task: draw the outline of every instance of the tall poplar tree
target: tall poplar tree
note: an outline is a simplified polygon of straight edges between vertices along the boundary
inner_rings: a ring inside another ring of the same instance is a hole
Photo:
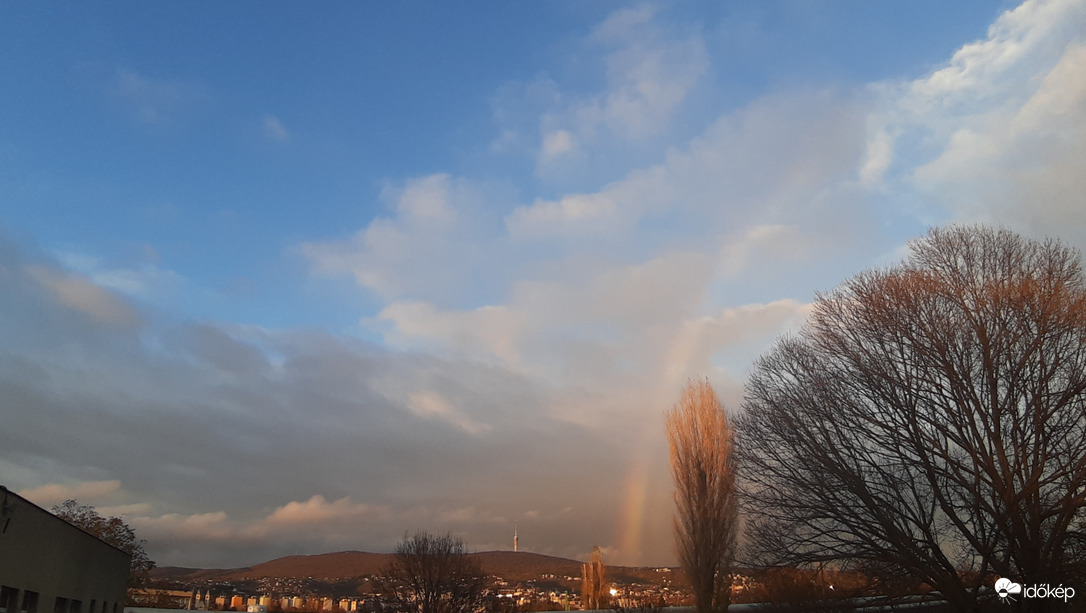
[[[669,411],[666,418],[677,513],[675,520],[676,539],[679,558],[692,584],[698,613],[708,613],[726,610],[730,600],[731,581],[729,573],[734,556],[738,526],[734,434],[728,418],[708,380],[689,382],[682,392],[680,402]]]

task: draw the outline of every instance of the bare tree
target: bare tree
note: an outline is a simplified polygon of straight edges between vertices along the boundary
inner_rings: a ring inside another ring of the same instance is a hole
[[[735,485],[736,471],[733,430],[721,404],[708,381],[689,382],[682,392],[680,401],[666,416],[672,472],[676,488],[675,497],[677,512],[675,520],[676,541],[680,560],[692,584],[698,613],[726,610],[729,603],[731,582],[728,571],[733,560],[738,527]]]
[[[128,588],[131,596],[131,590],[142,588],[146,585],[149,573],[155,566],[155,562],[149,558],[145,550],[146,540],[137,538],[133,529],[119,517],[103,517],[91,505],[80,505],[76,500],[70,499],[52,508],[51,512],[69,523],[130,554],[131,558]]]
[[[594,546],[590,557],[590,561],[582,564],[582,601],[584,610],[594,610],[601,609],[604,601],[603,593],[606,582],[606,573],[601,551],[598,546]]]
[[[911,244],[911,255],[903,264],[859,274],[828,295],[817,295],[810,320],[798,336],[781,339],[756,365],[748,384],[744,416],[738,421],[744,488],[752,505],[751,552],[767,562],[798,565],[830,562],[927,583],[961,611],[978,609],[978,588],[995,574],[1026,584],[1071,584],[1086,577],[1086,288],[1078,254],[1055,241],[1028,241],[1008,231],[977,227],[937,229]],[[1049,601],[1032,601],[1033,610],[1043,610]]]
[[[469,556],[462,540],[447,534],[439,536],[419,531],[412,536],[404,535],[388,565],[382,570],[378,588],[396,611],[424,613],[471,613],[483,608],[486,577],[478,562]]]

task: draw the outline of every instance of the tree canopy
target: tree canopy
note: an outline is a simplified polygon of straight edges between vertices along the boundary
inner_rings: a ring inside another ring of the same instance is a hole
[[[392,599],[391,605],[397,612],[438,613],[472,613],[482,606],[487,577],[478,562],[469,556],[462,540],[449,534],[437,535],[420,532],[403,539],[397,546],[392,559],[382,572],[381,591]]]
[[[766,563],[807,564],[833,563],[890,575],[913,577],[934,587],[962,611],[976,608],[979,585],[994,574],[1030,584],[1065,584],[1086,579],[1086,286],[1078,253],[1054,240],[1030,241],[1008,231],[981,227],[938,228],[911,244],[909,259],[899,265],[860,273],[829,294],[817,296],[809,322],[798,335],[782,339],[758,361],[749,380],[744,415],[739,421],[742,481],[752,511],[751,554]]]

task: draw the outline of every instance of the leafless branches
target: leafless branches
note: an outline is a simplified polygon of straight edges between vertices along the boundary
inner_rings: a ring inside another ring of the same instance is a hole
[[[707,381],[690,382],[684,389],[679,404],[666,414],[672,472],[676,488],[675,497],[677,508],[675,526],[679,557],[691,581],[699,613],[726,610],[730,597],[730,583],[728,571],[734,555],[737,532],[737,512],[735,486],[736,467],[733,451],[734,438],[732,428],[712,388]]]
[[[390,602],[395,611],[425,613],[471,613],[483,607],[486,577],[478,563],[469,556],[462,541],[447,534],[439,536],[421,532],[404,538],[397,546],[393,559],[383,571],[379,588]]]
[[[916,578],[936,588],[961,611],[976,607],[977,582],[992,573],[1029,583],[1059,584],[1086,578],[1084,521],[1086,498],[1086,291],[1078,254],[1056,242],[1029,241],[1009,232],[976,227],[939,229],[912,244],[912,255],[903,265],[859,274],[829,295],[818,295],[810,321],[798,337],[782,339],[755,367],[739,429],[745,490],[754,506],[753,552],[768,562],[795,564],[842,563]]]

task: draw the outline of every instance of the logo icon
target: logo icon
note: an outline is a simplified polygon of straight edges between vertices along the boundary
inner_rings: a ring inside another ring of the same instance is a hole
[[[1002,599],[1009,599],[1013,600],[1012,595],[1021,594],[1022,590],[1021,584],[1013,582],[1009,579],[1004,577],[999,579],[995,583],[994,588],[998,596]]]

